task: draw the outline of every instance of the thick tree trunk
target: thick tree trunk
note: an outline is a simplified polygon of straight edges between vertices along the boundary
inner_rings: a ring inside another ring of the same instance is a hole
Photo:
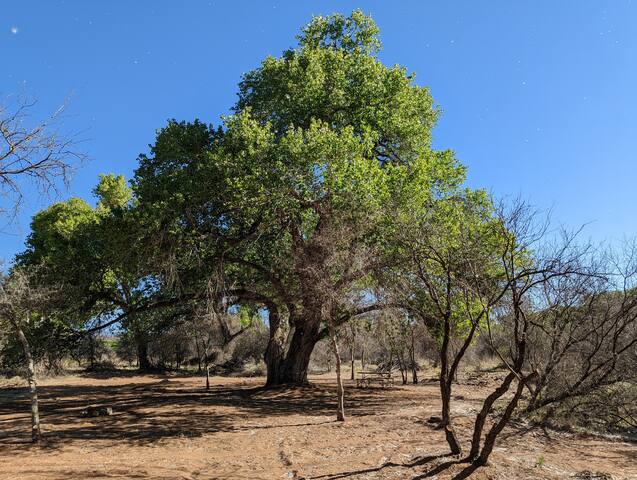
[[[301,325],[296,328],[286,355],[277,339],[271,337],[266,353],[265,358],[267,369],[267,386],[288,385],[304,385],[308,383],[307,376],[308,368],[312,352],[316,344],[320,338],[320,334],[318,330],[318,325],[307,327]]]
[[[266,386],[273,386],[278,385],[281,377],[282,364],[284,359],[284,352],[279,340],[271,331],[269,342],[264,355],[264,360],[266,364],[267,374]]]
[[[137,339],[137,347],[138,365],[140,371],[148,371],[152,369],[152,366],[149,359],[148,354],[148,345],[146,341],[142,339]]]
[[[27,376],[31,405],[31,438],[33,443],[39,443],[41,436],[40,422],[39,415],[39,408],[37,392],[37,386],[35,368],[30,346],[27,339],[22,330],[17,324],[14,324],[15,329],[22,347],[27,367]]]
[[[330,332],[330,336],[331,344],[335,359],[335,365],[337,381],[337,394],[338,398],[337,415],[337,421],[345,421],[344,402],[344,391],[341,374],[341,361],[339,352],[338,345],[335,334],[332,332]]]

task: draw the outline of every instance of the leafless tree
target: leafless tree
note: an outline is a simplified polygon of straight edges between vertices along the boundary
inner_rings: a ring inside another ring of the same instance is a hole
[[[336,414],[337,421],[345,421],[344,394],[344,390],[341,371],[341,359],[339,351],[336,328],[331,317],[327,316],[328,328],[328,333],[333,354],[335,361],[335,367],[337,383],[337,416]]]
[[[529,338],[535,312],[542,308],[540,293],[553,285],[578,279],[598,278],[599,272],[589,262],[591,251],[590,245],[577,245],[577,233],[561,232],[556,239],[548,240],[548,221],[539,221],[536,213],[525,203],[517,203],[508,208],[500,207],[497,212],[499,236],[505,240],[499,253],[501,275],[493,285],[491,296],[483,303],[485,322],[477,326],[484,329],[494,350],[509,371],[500,384],[485,399],[475,421],[471,447],[468,458],[477,466],[486,464],[499,434],[509,422],[521,399],[525,388],[538,377],[538,371],[527,368],[530,349]],[[492,412],[495,402],[506,394],[515,382],[514,394],[506,403],[502,414],[495,420],[482,441],[487,419]],[[495,324],[506,330],[509,343],[505,352],[498,350],[492,340],[492,331]]]
[[[36,443],[40,441],[41,433],[35,364],[31,347],[25,333],[25,328],[45,314],[47,305],[55,295],[50,287],[45,287],[35,284],[33,280],[35,276],[29,274],[28,270],[14,268],[11,273],[0,278],[0,324],[3,328],[14,332],[20,343],[25,360],[31,405],[31,434],[32,442]]]
[[[460,207],[466,209],[465,219],[456,226],[455,238],[450,239],[433,224],[424,222],[415,235],[405,235],[404,247],[410,256],[410,268],[398,271],[396,287],[388,289],[393,302],[419,318],[439,339],[441,410],[441,424],[452,454],[459,455],[463,451],[455,431],[451,414],[452,390],[458,369],[474,339],[481,334],[491,339],[493,325],[505,330],[510,341],[505,352],[499,351],[493,341],[489,342],[508,370],[503,382],[485,399],[475,421],[471,450],[467,459],[477,465],[485,464],[493,449],[496,438],[509,421],[519,402],[524,390],[537,376],[537,372],[529,369],[529,333],[533,316],[541,307],[538,300],[539,292],[555,283],[578,278],[596,278],[594,266],[587,264],[591,247],[576,245],[576,233],[563,233],[557,240],[547,241],[555,236],[549,229],[548,219],[543,219],[524,202],[497,205],[488,215],[475,217],[473,205],[460,203]],[[507,393],[513,384],[516,390],[506,405],[503,413],[490,428],[483,440],[485,426],[495,403]],[[443,230],[448,226],[442,221]]]
[[[357,326],[355,321],[350,321],[346,328],[345,340],[349,351],[350,357],[350,379],[355,381],[355,362],[356,350],[357,330]]]
[[[611,251],[596,265],[596,270],[604,272],[604,276],[567,278],[545,284],[540,293],[542,308],[531,317],[530,341],[533,347],[529,355],[529,367],[538,373],[537,381],[529,385],[530,397],[526,410],[530,412],[557,404],[571,398],[587,396],[605,387],[624,381],[634,381],[637,377],[637,370],[631,360],[637,351],[637,245],[632,241],[626,243],[621,251]]]
[[[402,383],[407,384],[410,370],[412,374],[412,382],[417,383],[415,351],[414,323],[404,310],[392,308],[386,308],[377,318],[376,330],[381,346],[384,351],[385,357],[382,362],[381,367],[390,372],[396,365],[401,375]]]
[[[17,211],[24,199],[24,188],[29,182],[37,187],[42,194],[56,191],[62,186],[67,186],[73,166],[76,162],[84,160],[85,156],[77,151],[77,139],[63,135],[60,130],[61,116],[64,110],[64,105],[58,109],[46,120],[39,122],[32,122],[31,112],[36,103],[23,98],[18,98],[0,105],[0,196],[4,196],[6,205],[1,213],[12,215]]]

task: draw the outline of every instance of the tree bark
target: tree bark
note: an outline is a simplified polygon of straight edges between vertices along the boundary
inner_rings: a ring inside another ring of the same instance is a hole
[[[337,394],[338,398],[337,415],[337,421],[345,421],[344,402],[344,391],[341,374],[341,361],[337,342],[335,333],[332,331],[332,327],[330,325],[330,336],[331,344],[335,359],[335,366],[337,381]]]
[[[451,384],[447,381],[446,376],[441,373],[440,383],[442,402],[441,414],[442,420],[440,427],[444,429],[446,440],[450,448],[452,456],[461,454],[462,450],[457,438],[452,424],[450,412],[451,394]]]
[[[267,368],[267,386],[290,385],[304,385],[308,384],[307,375],[311,355],[314,348],[320,337],[318,325],[309,325],[299,322],[300,325],[296,327],[289,347],[286,354],[276,337],[270,339],[265,357]]]
[[[349,346],[350,351],[351,371],[350,378],[353,382],[355,379],[355,339],[356,339],[354,326],[350,324],[350,336],[351,334]]]
[[[415,341],[413,327],[411,333],[411,341],[410,358],[412,374],[412,384],[418,384],[417,367],[415,349]]]
[[[457,455],[461,454],[462,450],[456,436],[452,425],[450,411],[452,383],[449,374],[449,360],[448,356],[449,352],[450,328],[448,316],[444,322],[443,340],[440,352],[440,374],[439,379],[442,402],[442,406],[441,413],[442,421],[440,425],[445,431],[445,437],[448,444],[453,455]]]
[[[142,371],[147,371],[152,370],[152,365],[149,359],[148,354],[148,344],[144,339],[138,338],[137,341],[137,351],[139,370]]]
[[[351,380],[355,380],[355,361],[354,350],[354,346],[352,345],[351,349],[350,347],[351,363]]]
[[[486,465],[494,447],[496,439],[499,434],[508,423],[522,395],[524,387],[525,381],[521,378],[518,382],[517,388],[515,394],[509,402],[502,416],[491,429],[485,438],[484,446],[481,451],[480,454],[474,462],[478,465]]]
[[[402,382],[403,385],[406,385],[408,380],[408,373],[407,366],[402,353],[398,354],[400,355],[397,355]]]
[[[37,386],[35,368],[30,346],[28,341],[22,330],[17,323],[13,324],[22,347],[27,367],[27,376],[31,405],[31,438],[33,443],[38,443],[41,438],[41,432],[39,414],[39,406],[37,392]]]
[[[505,394],[508,390],[515,376],[511,371],[499,386],[486,398],[480,411],[475,420],[474,428],[470,452],[467,460],[474,461],[479,456],[481,437],[487,417],[490,412],[495,401]]]
[[[282,348],[276,339],[270,339],[264,355],[264,360],[266,364],[267,375],[266,386],[275,386],[280,384],[282,365],[284,358],[284,353]]]

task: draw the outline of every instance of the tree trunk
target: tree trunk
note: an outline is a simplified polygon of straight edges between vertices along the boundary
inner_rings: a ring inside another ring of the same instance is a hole
[[[350,349],[351,373],[350,378],[353,382],[355,379],[355,337],[356,339],[355,333],[354,326],[350,324],[351,340],[349,347]]]
[[[304,385],[308,383],[307,376],[308,368],[312,352],[316,344],[320,338],[320,333],[318,328],[320,324],[316,323],[316,325],[307,326],[302,324],[296,327],[289,347],[285,355],[277,338],[271,336],[266,353],[265,357],[267,368],[267,386],[288,385]]]
[[[404,360],[404,357],[402,353],[398,356],[399,369],[401,374],[402,384],[405,385],[407,384],[408,376],[407,368],[406,363]]]
[[[515,393],[513,397],[509,402],[502,416],[491,429],[485,438],[485,442],[480,454],[474,463],[478,465],[486,465],[494,447],[496,438],[508,423],[522,395],[524,387],[524,380],[518,380],[518,385]]]
[[[282,365],[284,358],[284,352],[279,339],[272,332],[272,325],[271,328],[270,338],[264,355],[264,360],[266,364],[267,374],[266,386],[272,386],[280,384],[280,379],[282,375]]]
[[[355,361],[354,350],[354,346],[352,345],[351,349],[350,347],[351,361],[351,377],[350,375],[351,380],[355,380]]]
[[[142,371],[148,371],[152,369],[152,366],[148,356],[148,344],[145,339],[137,338],[137,351],[139,370]]]
[[[411,334],[411,342],[410,359],[412,374],[412,384],[418,384],[417,367],[415,351],[415,342],[413,329],[412,327]]]
[[[456,455],[461,454],[462,450],[455,434],[452,423],[450,414],[451,392],[451,384],[446,380],[446,376],[441,374],[440,383],[442,402],[442,407],[441,411],[442,421],[439,427],[444,428],[446,440],[451,450],[451,454]]]
[[[332,331],[332,327],[330,327],[330,337],[332,348],[334,354],[335,360],[335,365],[337,381],[337,394],[338,398],[337,417],[337,421],[345,421],[344,404],[344,391],[341,374],[341,361],[337,342],[335,333]]]
[[[457,455],[461,454],[462,450],[456,436],[452,425],[450,411],[452,382],[449,376],[449,358],[450,324],[448,316],[444,320],[443,342],[441,346],[440,355],[440,374],[439,379],[442,402],[442,409],[441,413],[442,421],[440,426],[445,429],[445,437],[448,444],[453,455]]]
[[[209,366],[207,362],[206,363],[205,369],[206,373],[206,390],[210,390],[210,381],[209,370]]]
[[[22,346],[23,352],[27,366],[27,378],[29,389],[31,404],[31,438],[33,443],[39,443],[41,436],[40,422],[39,415],[39,408],[37,392],[37,386],[35,368],[30,346],[24,333],[17,323],[14,323],[14,327],[18,336],[20,342]]]
[[[486,398],[480,411],[475,421],[470,453],[469,452],[468,460],[472,461],[477,459],[480,449],[481,438],[485,423],[488,415],[491,410],[494,403],[498,399],[508,391],[509,387],[515,376],[511,371],[496,389]]]

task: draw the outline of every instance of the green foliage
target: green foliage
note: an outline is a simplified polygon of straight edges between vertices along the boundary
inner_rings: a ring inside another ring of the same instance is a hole
[[[31,224],[31,232],[27,240],[27,249],[17,257],[16,262],[20,266],[40,268],[37,275],[48,277],[48,282],[63,287],[67,298],[82,302],[101,288],[106,281],[106,273],[103,263],[103,240],[100,216],[97,211],[81,199],[73,198],[67,201],[56,203],[36,214]]]
[[[384,66],[372,53],[380,44],[377,38],[378,29],[370,18],[365,17],[358,11],[348,18],[337,15],[325,18],[317,17],[305,28],[298,49],[289,49],[280,58],[269,57],[264,60],[261,67],[246,74],[240,84],[239,98],[235,112],[248,112],[262,123],[269,122],[273,131],[279,136],[292,127],[307,129],[315,121],[325,122],[335,131],[350,127],[356,135],[372,139],[376,155],[382,161],[408,162],[430,150],[431,131],[438,114],[428,90],[415,84],[413,75],[409,75],[403,66]]]
[[[438,152],[431,150],[431,130],[438,114],[427,89],[418,85],[402,66],[385,67],[374,55],[379,48],[378,29],[370,18],[357,11],[350,16],[316,17],[300,34],[298,48],[285,51],[280,58],[270,57],[242,79],[233,115],[223,118],[223,125],[217,128],[198,121],[190,123],[172,121],[159,131],[149,156],[142,155],[132,184],[147,237],[157,240],[156,246],[180,273],[181,280],[211,278],[211,265],[219,257],[240,259],[225,266],[224,273],[236,284],[252,287],[284,304],[281,288],[272,286],[272,275],[282,281],[288,297],[296,297],[302,290],[298,267],[303,250],[324,248],[323,259],[311,268],[335,283],[346,283],[344,259],[365,250],[368,256],[388,254],[401,221],[418,212],[425,212],[434,200],[463,182],[465,171],[450,151]]]
[[[499,256],[507,239],[502,236],[502,228],[493,213],[493,207],[490,197],[483,191],[458,188],[450,188],[425,210],[411,210],[401,221],[399,240],[396,244],[397,256],[404,259],[385,281],[398,284],[401,290],[397,294],[425,320],[432,335],[441,343],[445,321],[448,316],[451,337],[464,338],[477,320],[484,325],[488,311],[490,299],[504,275]]]
[[[423,232],[448,254],[479,245],[466,241],[475,234],[489,242],[481,224],[490,214],[487,194],[462,190],[466,170],[450,151],[433,151],[430,134],[439,114],[428,89],[415,83],[415,76],[399,65],[385,66],[376,55],[380,49],[379,30],[371,18],[356,10],[349,16],[316,17],[302,29],[297,47],[286,50],[280,57],[269,57],[242,78],[234,111],[216,127],[199,121],[187,122],[171,121],[159,131],[148,155],[141,155],[130,189],[122,176],[102,175],[94,191],[99,201],[96,209],[77,199],[55,204],[34,217],[26,252],[17,259],[23,264],[48,264],[52,277],[66,285],[68,301],[84,322],[124,309],[128,311],[155,299],[225,295],[252,311],[239,310],[242,323],[253,322],[255,308],[274,305],[314,323],[329,302],[329,314],[340,319],[365,297],[363,291],[373,285],[372,275],[379,266],[400,261],[407,250],[403,237],[406,232]],[[123,324],[137,339],[144,339],[176,314],[171,309],[130,315]]]
[[[302,33],[297,37],[301,46],[316,49],[331,49],[349,52],[358,51],[367,54],[375,53],[380,50],[381,46],[378,36],[380,30],[371,17],[367,16],[360,10],[354,10],[349,18],[339,14],[334,14],[327,17],[317,16],[306,26],[302,29]]]
[[[66,262],[74,258],[84,258],[87,253],[85,249],[86,245],[84,241],[91,227],[99,221],[94,209],[83,200],[78,198],[73,198],[67,201],[56,203],[36,214],[31,222],[31,233],[27,239],[27,251],[18,257],[19,262],[34,264],[49,262],[55,263]]]
[[[132,190],[127,184],[123,175],[118,176],[111,174],[99,174],[99,184],[94,188],[93,193],[99,200],[98,209],[105,209],[112,210],[124,208],[132,199]]]

